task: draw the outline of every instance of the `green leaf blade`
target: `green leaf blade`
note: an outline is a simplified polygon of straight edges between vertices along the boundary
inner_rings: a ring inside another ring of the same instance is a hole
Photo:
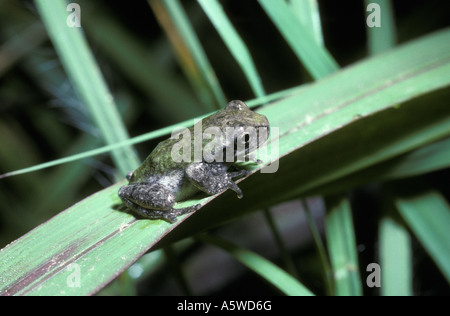
[[[299,20],[310,32],[313,36],[316,41],[320,46],[324,46],[324,41],[322,31],[321,20],[318,1],[316,0],[292,0],[288,3]]]
[[[297,56],[303,63],[315,79],[319,79],[332,73],[339,69],[339,66],[325,48],[317,43],[312,34],[298,21],[285,1],[258,0],[260,4],[278,28]]]
[[[327,197],[326,235],[330,259],[333,271],[335,290],[336,295],[346,295],[358,296],[362,295],[362,290],[356,247],[355,235],[349,202],[344,197],[336,196],[336,197]]]
[[[114,103],[113,98],[103,78],[85,39],[78,27],[69,27],[66,22],[67,16],[66,5],[66,1],[58,0],[49,2],[47,1],[37,0],[36,4],[51,39],[52,39],[61,61],[75,89],[79,94],[90,113],[94,123],[98,128],[106,144],[111,144],[128,139],[128,133],[118,112]],[[138,166],[139,161],[134,151],[131,147],[125,147],[112,152],[115,163],[124,174]]]
[[[395,203],[400,213],[406,221],[424,247],[428,252],[444,275],[450,284],[450,235],[449,231],[450,223],[450,207],[444,198],[437,191],[426,191],[411,197],[400,197],[396,199]]]
[[[241,67],[249,82],[254,92],[256,97],[263,97],[265,93],[260,77],[257,71],[252,58],[245,44],[227,17],[220,3],[216,0],[198,0],[199,3],[221,36],[221,37],[235,59]]]
[[[177,30],[181,35],[189,49],[203,78],[205,83],[209,86],[214,95],[217,105],[222,105],[227,103],[227,101],[213,69],[199,40],[181,4],[178,0],[172,1],[165,0],[163,2],[172,18],[172,21],[176,24]]]
[[[384,217],[380,224],[380,255],[381,277],[381,294],[385,296],[412,296],[412,259],[411,246],[409,234],[405,226],[399,223],[390,217]]]
[[[134,262],[137,257],[141,255],[162,236],[176,226],[162,221],[137,220],[131,215],[120,211],[112,212],[113,208],[120,204],[117,191],[121,183],[100,192],[66,210],[9,245],[0,252],[2,282],[0,284],[0,295],[88,295],[94,293]],[[67,281],[71,274],[68,268],[71,263],[79,266],[81,287],[71,287]]]
[[[210,236],[202,236],[200,239],[223,249],[236,258],[240,262],[248,267],[287,295],[298,296],[311,296],[314,294],[303,285],[290,275],[269,261],[251,251],[244,249],[224,240],[208,235]]]

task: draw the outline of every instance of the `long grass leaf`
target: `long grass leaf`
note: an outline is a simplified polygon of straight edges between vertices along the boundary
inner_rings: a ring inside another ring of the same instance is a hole
[[[335,290],[335,295],[362,295],[362,291],[357,254],[355,236],[350,206],[346,198],[339,196],[326,198],[327,205],[326,226],[326,235],[330,259],[333,271]]]
[[[265,92],[259,75],[257,71],[250,53],[244,42],[235,29],[226,15],[220,3],[216,0],[197,0],[213,24],[231,53],[242,69],[250,84],[256,97],[261,97],[265,95]]]
[[[319,187],[314,190],[313,194],[318,192],[325,193],[330,193],[347,190],[360,185],[376,181],[386,181],[405,178],[432,172],[450,167],[450,161],[448,158],[450,155],[450,138],[446,138],[424,146],[412,151],[365,169]]]
[[[117,186],[113,186],[102,191],[88,199],[84,200],[35,229],[32,234],[26,235],[8,246],[11,251],[0,251],[1,272],[0,277],[0,295],[86,295],[94,293],[117,276],[140,256],[163,235],[175,228],[177,224],[172,225],[163,221],[138,221],[131,215],[121,211],[110,212],[120,204],[120,200],[117,195]],[[82,215],[76,221],[73,217],[74,214]]]
[[[443,196],[437,192],[432,190],[428,190],[411,196],[404,196],[396,198],[395,203],[399,211],[416,236],[430,255],[444,275],[450,284],[450,234],[449,230],[450,224],[450,207]]]
[[[214,236],[209,235],[200,237],[200,240],[210,243],[224,250],[233,256],[243,264],[255,272],[267,281],[287,295],[300,296],[311,296],[314,294],[297,280],[283,270],[266,259],[251,251],[243,248]]]
[[[94,123],[98,128],[102,137],[106,144],[111,144],[128,139],[128,134],[114,103],[112,95],[108,89],[80,28],[76,27],[69,27],[67,23],[68,14],[66,10],[66,2],[61,0],[50,1],[36,0],[37,7],[42,17],[45,26],[54,44],[63,65],[75,89],[83,100],[91,115]],[[126,173],[136,167],[139,163],[137,156],[131,147],[126,147],[114,150],[112,153],[115,163],[120,170],[122,174]]]
[[[331,295],[335,292],[334,286],[334,282],[333,273],[326,250],[325,246],[311,212],[306,203],[302,201],[302,205],[305,212],[306,217],[308,224],[310,230],[320,259],[323,270],[323,276],[327,295]]]
[[[324,47],[317,43],[310,31],[297,19],[285,1],[258,0],[262,7],[272,20],[295,53],[299,59],[309,71],[313,78],[319,79],[328,75],[339,69],[338,64]]]
[[[0,175],[0,179],[12,176],[19,175],[40,170],[47,168],[53,167],[58,165],[87,158],[106,153],[110,152],[116,149],[135,144],[139,143],[162,136],[168,134],[175,129],[191,125],[192,120],[187,120],[187,121],[164,128],[142,135],[123,141],[118,142],[113,144],[86,151],[81,153],[58,159],[53,160],[48,162],[17,170],[13,171]]]
[[[162,67],[157,56],[138,40],[134,34],[128,31],[118,23],[105,8],[91,8],[92,4],[85,2],[82,7],[85,13],[84,22],[88,36],[94,40],[97,46],[102,48],[107,56],[116,64],[124,75],[150,100],[149,105],[152,115],[164,122],[173,123],[203,114],[205,110],[185,83]],[[114,36],[105,36],[105,34],[114,34]]]
[[[449,137],[418,149],[401,157],[395,159],[395,161],[390,163],[385,172],[379,172],[380,179],[395,179],[413,176],[431,172],[450,167],[450,162],[448,158],[450,155],[450,138]]]
[[[380,224],[380,234],[379,232],[380,247],[379,251],[381,272],[381,294],[387,296],[408,296],[412,295],[412,264],[411,245],[409,233],[404,225],[395,220],[389,216],[384,216]]]
[[[165,0],[152,0],[148,2],[159,8],[161,2],[165,7],[177,31],[171,30],[165,31],[169,34],[175,33],[173,41],[174,45],[186,47],[180,54],[183,60],[187,59],[184,63],[186,68],[192,72],[193,80],[199,81],[200,89],[204,86],[209,89],[204,94],[212,92],[216,102],[210,100],[210,104],[209,110],[217,109],[223,106],[227,102],[221,87],[215,73],[191,24],[181,4],[178,0],[169,1]],[[181,42],[185,43],[185,46],[180,43]],[[190,61],[192,57],[192,64]]]
[[[288,3],[299,20],[310,32],[313,36],[318,45],[323,46],[324,42],[322,31],[321,20],[318,1],[316,0],[292,0]]]

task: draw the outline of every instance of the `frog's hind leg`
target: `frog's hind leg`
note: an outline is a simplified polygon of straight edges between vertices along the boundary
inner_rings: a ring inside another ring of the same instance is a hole
[[[177,217],[185,214],[193,212],[197,210],[201,207],[201,203],[196,205],[184,208],[181,208],[177,209],[173,208],[166,210],[150,210],[142,208],[143,207],[138,207],[139,210],[137,212],[147,218],[152,219],[162,219],[167,221],[171,223],[175,223],[177,221]]]
[[[121,187],[118,193],[119,196],[128,207],[135,212],[147,218],[154,219],[164,219],[172,222],[176,221],[176,217],[171,216],[171,211],[175,203],[175,196],[171,191],[160,185],[154,185],[142,183],[134,183]]]
[[[146,218],[153,219],[163,219],[171,223],[176,222],[177,216],[191,212],[192,212],[200,208],[199,204],[189,207],[177,209],[172,208],[175,204],[175,195],[168,189],[161,185],[155,185],[139,183],[140,184],[132,184],[121,187],[118,194],[124,203],[134,212]]]

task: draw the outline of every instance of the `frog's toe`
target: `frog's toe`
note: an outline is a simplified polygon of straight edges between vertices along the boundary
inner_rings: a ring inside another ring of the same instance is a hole
[[[240,177],[249,175],[250,173],[250,172],[244,169],[242,169],[234,172],[230,172],[229,174],[232,179],[236,178],[240,178]]]
[[[241,189],[239,188],[235,182],[231,181],[230,180],[229,187],[229,188],[236,192],[237,193],[237,197],[240,199],[244,198],[243,197],[243,194]]]
[[[173,214],[164,214],[162,217],[163,219],[168,221],[172,224],[176,222],[177,222],[177,215]]]

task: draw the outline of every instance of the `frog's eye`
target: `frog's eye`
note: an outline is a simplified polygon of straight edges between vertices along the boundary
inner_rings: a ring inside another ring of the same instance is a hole
[[[233,100],[229,102],[226,107],[227,110],[243,110],[248,109],[247,105],[242,101],[238,100]]]
[[[234,126],[235,122],[235,121],[230,120],[226,122],[226,125],[229,126]]]

